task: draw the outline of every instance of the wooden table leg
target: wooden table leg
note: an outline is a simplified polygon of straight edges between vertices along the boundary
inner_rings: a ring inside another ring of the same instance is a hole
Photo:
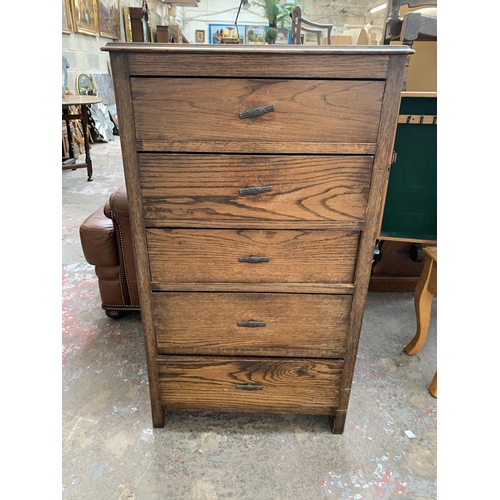
[[[426,254],[424,264],[424,268],[416,286],[414,297],[414,301],[417,324],[417,330],[415,335],[411,342],[403,350],[409,355],[413,355],[419,352],[423,346],[425,342],[430,322],[433,294],[429,289],[434,260]]]
[[[86,161],[88,177],[88,181],[92,181],[92,177],[93,171],[91,158],[90,153],[90,147],[88,127],[88,109],[86,105],[82,105],[82,125],[84,138],[84,142]]]
[[[429,387],[429,391],[432,396],[436,398],[437,398],[437,371],[436,371]]]

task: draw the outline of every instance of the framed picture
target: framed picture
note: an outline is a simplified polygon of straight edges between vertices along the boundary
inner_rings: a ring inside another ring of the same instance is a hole
[[[277,28],[278,32],[278,35],[275,44],[283,45],[287,45],[291,44],[291,30],[288,29],[283,27],[284,28]]]
[[[69,2],[69,0],[62,0],[62,33],[71,33],[72,31],[72,20],[70,7]]]
[[[99,23],[98,0],[71,0],[74,30],[77,33],[99,36]]]
[[[196,30],[195,33],[195,39],[196,43],[205,43],[205,31],[203,30]]]
[[[99,0],[99,14],[100,36],[116,39],[120,39],[121,35],[120,24],[120,0]]]
[[[246,26],[245,29],[246,44],[265,44],[265,40],[266,26]]]
[[[233,33],[236,31],[234,25],[222,24],[214,24],[208,24],[208,43],[213,44],[220,44],[222,38],[232,37]],[[245,42],[245,26],[238,25],[239,38],[244,45]],[[236,34],[234,34],[234,38],[236,39]]]

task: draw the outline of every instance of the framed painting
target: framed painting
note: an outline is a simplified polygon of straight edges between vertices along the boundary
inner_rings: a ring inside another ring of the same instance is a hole
[[[203,30],[196,30],[195,33],[195,39],[196,43],[205,43],[205,31]]]
[[[277,28],[278,32],[278,35],[275,44],[283,45],[287,45],[291,44],[291,30],[288,29],[284,27],[283,28],[279,27],[281,28]]]
[[[213,44],[220,44],[222,38],[236,38],[235,29],[234,25],[226,24],[214,24],[208,24],[208,43]],[[238,25],[239,38],[244,45],[245,42],[245,26]]]
[[[74,32],[89,35],[99,36],[99,25],[98,0],[71,0],[72,8]]]
[[[100,36],[116,39],[120,39],[121,35],[120,24],[120,0],[99,0],[99,16]]]
[[[70,7],[69,2],[69,0],[62,0],[62,33],[71,33],[72,31],[72,20]]]
[[[266,26],[246,26],[245,28],[246,44],[265,44],[265,40]]]

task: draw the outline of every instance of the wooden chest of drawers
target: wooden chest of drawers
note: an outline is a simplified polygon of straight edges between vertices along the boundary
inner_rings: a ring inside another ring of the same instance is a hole
[[[406,58],[412,51],[405,47],[200,46],[109,43],[103,50],[110,52],[120,126],[121,143],[133,235],[146,344],[153,422],[154,427],[163,427],[165,411],[182,410],[324,414],[333,417],[332,432],[343,433],[376,237],[393,143]]]

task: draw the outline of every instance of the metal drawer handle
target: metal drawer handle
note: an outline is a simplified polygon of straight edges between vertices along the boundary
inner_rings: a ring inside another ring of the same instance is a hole
[[[253,385],[255,384],[251,381],[249,381],[245,384],[236,384],[236,389],[247,390],[262,390],[263,388],[263,386],[259,385]]]
[[[240,196],[251,195],[255,195],[267,192],[271,192],[273,188],[271,187],[273,186],[254,186],[250,187],[239,189],[239,194]]]
[[[267,322],[261,321],[247,320],[249,321],[241,321],[237,322],[237,326],[240,327],[247,327],[252,328],[261,327],[265,327]]]
[[[239,113],[239,118],[241,119],[261,116],[267,113],[276,111],[275,110],[275,108],[274,104],[271,105],[254,107],[247,110]]]
[[[261,256],[246,256],[244,257],[239,257],[238,260],[239,262],[250,263],[258,263],[269,262],[269,257]]]

